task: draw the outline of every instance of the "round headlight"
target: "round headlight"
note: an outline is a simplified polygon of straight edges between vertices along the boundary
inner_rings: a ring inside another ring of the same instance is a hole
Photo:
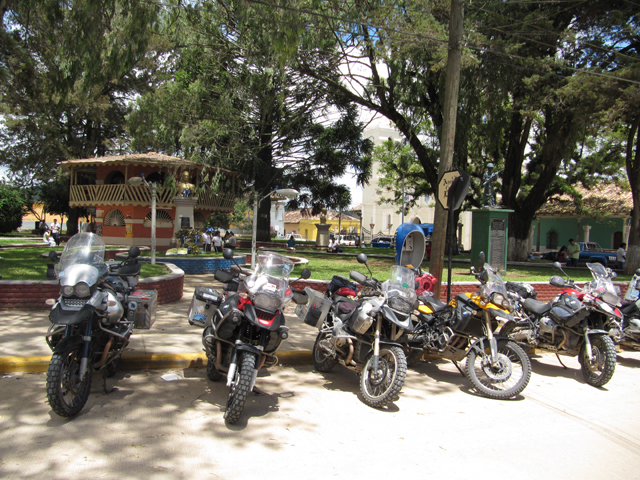
[[[74,287],[70,286],[63,286],[61,290],[63,296],[70,296],[74,295]]]
[[[81,297],[86,297],[90,295],[91,290],[89,286],[85,283],[83,282],[79,282],[81,283],[76,284],[75,288],[76,296]]]
[[[277,298],[264,293],[257,293],[253,299],[253,303],[257,308],[268,311],[273,312],[277,311],[281,306],[281,299]]]

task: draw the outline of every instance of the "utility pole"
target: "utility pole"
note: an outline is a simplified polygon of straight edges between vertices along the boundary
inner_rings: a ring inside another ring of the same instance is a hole
[[[449,44],[447,67],[443,125],[440,143],[440,159],[438,175],[439,181],[446,171],[452,170],[459,87],[462,50],[464,7],[462,0],[452,0],[451,5]],[[441,281],[443,273],[447,222],[447,211],[436,201],[430,267],[430,273]],[[441,283],[437,282],[435,293],[436,298],[440,297]]]

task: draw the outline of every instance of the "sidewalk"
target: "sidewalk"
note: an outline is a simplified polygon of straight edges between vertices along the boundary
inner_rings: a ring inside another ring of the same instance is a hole
[[[158,305],[156,321],[150,330],[135,329],[129,344],[122,356],[121,369],[182,368],[203,366],[207,363],[201,340],[202,329],[188,324],[187,315],[195,286],[206,286],[222,292],[222,285],[214,279],[213,274],[185,276],[183,297],[179,302],[163,305]],[[0,326],[0,373],[23,371],[40,372],[46,371],[51,357],[51,352],[45,340],[45,335],[50,325],[47,310],[19,310],[2,312]],[[285,312],[286,322],[290,329],[288,339],[284,340],[277,354],[281,364],[296,364],[311,363],[311,351],[317,334],[317,330],[301,322],[294,314],[295,304],[290,304]]]

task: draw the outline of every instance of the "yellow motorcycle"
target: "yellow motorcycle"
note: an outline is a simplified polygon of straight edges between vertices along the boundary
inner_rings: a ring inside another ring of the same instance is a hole
[[[498,326],[513,318],[512,307],[508,299],[505,284],[499,273],[486,263],[479,273],[472,271],[481,284],[479,292],[458,294],[447,305],[431,296],[423,295],[419,297],[420,303],[415,313],[417,324],[412,332],[403,336],[401,340],[410,363],[422,357],[424,353],[452,361],[462,373],[458,363],[466,357],[466,364],[464,373],[479,393],[487,397],[497,399],[506,399],[514,397],[525,389],[530,379],[531,371],[530,360],[522,348],[508,338],[493,334]]]

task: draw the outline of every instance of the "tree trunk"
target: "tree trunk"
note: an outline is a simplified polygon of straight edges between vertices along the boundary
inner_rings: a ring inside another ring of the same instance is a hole
[[[67,226],[67,235],[72,236],[78,233],[78,229],[79,209],[75,207],[69,209],[68,215]]]
[[[633,121],[631,125],[627,141],[626,158],[626,165],[627,173],[631,189],[633,201],[633,206],[631,218],[631,226],[627,251],[627,257],[624,272],[626,274],[633,274],[636,269],[640,267],[640,114]]]

